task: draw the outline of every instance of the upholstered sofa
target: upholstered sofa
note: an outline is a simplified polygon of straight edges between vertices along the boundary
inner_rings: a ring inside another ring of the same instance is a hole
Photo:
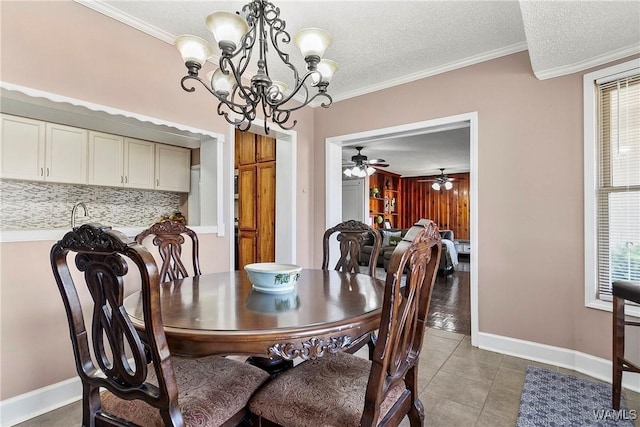
[[[386,271],[391,255],[397,244],[407,232],[408,228],[405,229],[393,229],[379,230],[382,237],[382,245],[379,257],[378,256],[377,267],[383,267]],[[450,274],[458,263],[457,253],[453,243],[454,235],[452,230],[440,230],[443,248],[439,269],[443,273]],[[363,242],[360,252],[360,257],[359,261],[361,265],[367,265],[373,246],[373,237],[369,232]]]

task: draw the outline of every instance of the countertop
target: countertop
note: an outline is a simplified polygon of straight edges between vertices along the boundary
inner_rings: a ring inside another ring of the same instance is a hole
[[[39,241],[56,241],[62,238],[71,229],[66,228],[62,229],[47,229],[25,230],[6,230],[0,231],[0,243]],[[113,228],[122,232],[129,237],[133,238],[147,227],[120,227],[114,226]],[[199,234],[206,234],[217,233],[219,227],[215,226],[188,226]]]

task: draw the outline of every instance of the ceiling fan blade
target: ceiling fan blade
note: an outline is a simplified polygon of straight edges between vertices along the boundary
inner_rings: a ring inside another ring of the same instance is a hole
[[[386,160],[382,159],[370,159],[372,160],[368,160],[368,162],[370,165],[385,164],[386,162]]]

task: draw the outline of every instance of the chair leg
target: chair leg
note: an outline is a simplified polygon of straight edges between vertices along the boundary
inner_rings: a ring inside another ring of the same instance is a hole
[[[613,368],[612,373],[612,408],[618,411],[620,408],[623,367],[622,359],[624,358],[624,351],[625,343],[624,338],[625,328],[624,299],[613,296],[613,345],[612,364]]]

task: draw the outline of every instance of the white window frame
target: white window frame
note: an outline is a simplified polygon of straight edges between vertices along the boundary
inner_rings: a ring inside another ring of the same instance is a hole
[[[585,274],[585,306],[591,308],[612,312],[612,302],[604,300],[598,298],[597,268],[598,264],[597,251],[597,202],[596,198],[598,157],[597,114],[597,90],[596,81],[613,80],[638,73],[640,69],[640,58],[585,74],[583,78],[584,104],[584,229],[585,244],[584,248]],[[631,316],[640,317],[640,307],[627,305],[625,309],[626,314]]]

